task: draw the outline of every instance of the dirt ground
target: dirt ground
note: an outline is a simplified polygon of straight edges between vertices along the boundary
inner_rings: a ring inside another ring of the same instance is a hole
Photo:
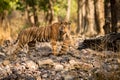
[[[26,53],[22,51],[17,54],[17,59],[13,61],[12,61],[8,59],[6,61],[6,57],[7,57],[4,52],[0,51],[0,80],[120,80],[120,52],[104,51],[99,52],[88,48],[80,50],[75,49],[71,48],[70,49],[68,53],[68,54],[61,55],[59,56],[55,56],[52,54],[51,53],[51,48],[49,44],[50,43],[38,43],[35,49],[31,49],[28,55],[27,53]],[[78,44],[82,42],[78,40]]]

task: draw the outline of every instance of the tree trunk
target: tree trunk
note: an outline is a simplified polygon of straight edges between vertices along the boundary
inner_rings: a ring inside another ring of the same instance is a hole
[[[0,13],[0,27],[2,27],[2,25],[4,17],[3,13]]]
[[[88,36],[92,36],[96,35],[95,26],[95,18],[94,13],[95,15],[94,4],[94,0],[86,0],[86,33],[84,33]]]
[[[112,23],[112,32],[117,32],[117,13],[116,0],[110,0],[111,6],[111,13],[112,19],[111,17]]]
[[[26,24],[30,25],[28,26],[33,26],[33,20],[31,20],[30,9],[29,11],[30,8],[28,4],[26,2],[25,4],[25,9],[26,7],[25,14],[26,20]]]
[[[49,24],[53,23],[54,17],[54,12],[53,5],[53,1],[51,0],[49,0],[48,8],[49,8],[47,12],[46,19],[48,21],[48,25]]]
[[[34,24],[35,26],[39,26],[38,18],[37,14],[36,10],[37,11],[35,7],[36,6],[31,7],[33,8],[33,12],[34,20]]]
[[[34,23],[35,26],[39,26],[39,25],[38,22],[39,24],[38,19],[37,10],[35,6],[35,4],[32,4],[33,13]],[[31,1],[34,3],[34,0]]]
[[[3,27],[5,31],[9,26],[9,21],[7,15],[8,17],[8,12],[9,11],[5,10],[4,11],[0,13],[0,27]]]
[[[117,32],[120,32],[120,0],[116,0],[116,7],[117,11],[116,9],[117,13],[116,15],[117,17]]]
[[[110,0],[105,0],[105,6],[104,4],[105,12],[105,24],[103,28],[104,28],[104,30],[105,34],[109,34],[111,31],[111,7]]]
[[[31,3],[27,2],[28,1],[23,2],[25,5],[26,10],[25,11],[26,21],[29,26],[34,26],[38,27],[39,25],[38,17],[37,12],[36,5],[34,0],[31,0]]]
[[[105,22],[104,11],[104,0],[95,0],[95,17],[96,25],[96,29],[99,35],[104,35],[104,32],[103,27]]]
[[[77,15],[77,26],[76,33],[78,34],[80,31],[80,0],[77,0],[77,8],[78,6]]]
[[[66,20],[69,21],[70,17],[70,12],[71,0],[68,0],[67,9]]]
[[[111,20],[111,7],[110,0],[105,0],[104,4],[105,3],[104,7],[105,9],[105,19],[110,22]]]
[[[77,14],[77,20],[78,18],[77,26],[76,33],[79,34],[83,33],[85,26],[86,18],[86,14],[85,9],[86,11],[85,5],[85,1],[87,0],[78,0],[77,3],[78,7]]]

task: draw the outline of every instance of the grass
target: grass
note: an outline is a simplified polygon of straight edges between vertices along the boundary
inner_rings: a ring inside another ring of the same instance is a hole
[[[3,44],[4,40],[11,40],[11,28],[8,28],[4,29],[4,28],[0,26],[0,44]]]

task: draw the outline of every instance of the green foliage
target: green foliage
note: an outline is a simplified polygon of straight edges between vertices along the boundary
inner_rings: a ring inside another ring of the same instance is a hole
[[[77,14],[77,0],[71,0],[71,10],[70,15],[71,13],[70,19],[75,20],[77,20],[77,16],[76,18]],[[75,15],[72,15],[73,14]]]
[[[25,10],[25,6],[26,6],[22,1],[18,1],[17,4],[17,5],[16,9],[21,11],[24,12]]]
[[[55,16],[60,16],[61,18],[65,18],[67,9],[67,3],[68,5],[67,0],[57,0],[55,4],[54,5]],[[71,10],[70,15],[71,13],[71,18],[69,19],[75,19],[77,17],[75,17],[77,14],[77,2],[76,4],[77,0],[71,0],[71,6],[70,10],[71,8],[70,12]],[[73,14],[75,15],[72,15]]]
[[[49,0],[39,0],[39,5],[38,5],[40,9],[41,10],[46,11],[44,12],[48,11],[48,6],[49,8],[48,3],[49,5]]]
[[[42,11],[47,12],[49,9],[49,0],[0,0],[0,13],[4,13],[5,10],[9,11],[13,11],[11,10],[15,9],[19,10],[23,12],[27,9],[26,8],[27,4],[29,7],[29,11],[32,12],[34,12],[32,10],[32,6],[34,6],[37,10],[38,11]],[[60,16],[58,17],[65,18],[67,9],[67,3],[68,5],[67,1],[69,0],[50,0],[53,2],[54,16],[56,17]],[[76,4],[77,0],[71,0],[71,18],[69,19],[73,19],[74,17],[74,20],[77,13],[77,2]],[[72,15],[73,14],[75,15]]]
[[[38,5],[35,3],[39,0],[25,0],[26,4],[28,4],[29,6]]]
[[[10,11],[11,9],[15,9],[16,7],[16,2],[17,4],[18,0],[0,0],[0,13],[3,13],[4,11],[5,10]]]
[[[47,11],[48,11],[49,7],[48,3],[49,5],[49,0],[0,0],[0,4],[1,8],[0,6],[0,12],[3,12],[5,10],[9,10],[7,11],[14,9],[20,9],[18,10],[24,11],[25,9],[26,4],[28,4],[30,6],[36,5],[40,11],[42,10],[46,12]],[[55,2],[53,2],[53,7],[55,14],[55,16],[65,16],[66,12],[67,4],[67,0],[55,0],[57,1],[51,0]],[[76,0],[71,0],[72,2],[71,1],[71,6],[74,6],[72,7],[71,8],[71,13],[74,13],[76,10],[75,6],[76,8]]]
[[[55,0],[57,1],[52,0],[53,2],[54,15],[55,13],[54,17],[55,16],[65,17],[66,13],[67,4],[67,0]],[[39,0],[39,9],[44,11],[44,12],[48,11],[49,7],[49,0]]]
[[[67,4],[67,0],[62,1],[64,0],[58,0],[54,5],[55,16],[65,17],[66,13]]]

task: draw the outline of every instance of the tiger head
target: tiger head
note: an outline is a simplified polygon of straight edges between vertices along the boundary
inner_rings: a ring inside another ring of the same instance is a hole
[[[63,40],[67,37],[65,36],[69,36],[70,34],[70,27],[71,23],[69,22],[61,22],[60,24],[59,31],[60,35],[60,39]]]

